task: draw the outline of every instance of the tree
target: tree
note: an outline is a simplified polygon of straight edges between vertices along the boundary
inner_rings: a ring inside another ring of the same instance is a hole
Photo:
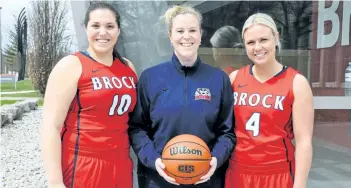
[[[16,60],[18,60],[18,80],[24,80],[25,74],[27,54],[27,19],[25,13],[25,8],[23,8],[20,13],[17,20],[17,28],[16,32],[17,36],[17,57],[20,57]]]
[[[7,45],[4,50],[4,56],[7,64],[11,64],[13,66],[15,64],[15,60],[17,52],[17,44],[9,44],[11,45]]]
[[[30,16],[30,29],[32,38],[31,39],[31,49],[29,53],[30,69],[29,73],[35,88],[39,90],[41,94],[45,94],[46,85],[50,73],[53,67],[60,59],[69,54],[71,41],[71,36],[67,34],[67,23],[66,19],[67,11],[67,6],[66,2],[56,1],[47,1],[41,0],[39,1],[33,1],[32,6],[33,10]]]
[[[283,49],[309,49],[308,39],[311,32],[312,16],[312,1],[234,1],[211,11],[206,12],[203,16],[204,18],[203,22],[205,26],[211,27],[215,30],[225,25],[230,25],[240,29],[242,28],[245,21],[248,17],[257,12],[266,13],[272,16],[277,25],[280,36],[282,41]],[[216,1],[206,1],[206,3],[220,3]],[[221,3],[226,3],[225,1]]]
[[[284,27],[285,34],[286,32],[285,40],[286,44],[286,48],[291,49],[309,49],[308,42],[309,34],[311,33],[312,15],[312,2],[306,1],[293,1],[291,2],[281,1],[281,6],[284,13],[284,21],[280,21]]]
[[[120,44],[117,49],[125,56],[133,62],[141,62],[143,63],[136,66],[139,73],[143,70],[157,63],[168,59],[172,52],[167,35],[167,29],[165,25],[161,25],[165,22],[161,18],[167,8],[167,2],[159,1],[150,2],[144,1],[113,1],[112,3],[117,9],[121,17],[121,34],[118,40]],[[149,50],[154,49],[156,50]]]
[[[9,35],[9,43],[7,44],[6,45],[4,49],[4,55],[6,64],[12,66],[11,71],[19,71],[20,67],[20,64],[17,63],[17,61],[21,61],[16,58],[20,57],[18,50],[18,35],[19,37],[18,30],[18,22],[15,22],[15,23],[12,28],[8,31]],[[13,15],[16,20],[17,20],[17,16]]]

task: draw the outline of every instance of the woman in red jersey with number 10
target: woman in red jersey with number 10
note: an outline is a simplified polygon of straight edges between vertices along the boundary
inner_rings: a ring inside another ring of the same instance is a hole
[[[77,52],[60,60],[51,72],[48,82],[44,101],[43,124],[41,128],[41,140],[44,166],[48,179],[48,188],[103,188],[110,188],[115,187],[132,188],[133,184],[132,161],[129,155],[128,119],[128,113],[132,111],[136,103],[136,85],[137,77],[133,66],[130,61],[120,56],[115,47],[120,31],[120,18],[118,13],[112,5],[102,2],[98,2],[90,5],[86,13],[84,22],[89,44],[88,50],[81,52]]]
[[[248,57],[253,63],[230,74],[234,95],[235,134],[237,135],[237,144],[230,160],[230,164],[226,176],[226,188],[232,188],[236,187],[245,188],[305,188],[312,159],[312,138],[314,114],[312,91],[306,78],[297,71],[278,62],[275,57],[276,51],[280,49],[279,36],[276,25],[272,18],[266,14],[258,13],[249,17],[243,26],[242,35]],[[293,138],[296,142],[296,153],[295,147],[292,143]]]

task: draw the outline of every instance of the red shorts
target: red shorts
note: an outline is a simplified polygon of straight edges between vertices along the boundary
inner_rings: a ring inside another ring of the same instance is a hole
[[[63,177],[64,183],[67,188],[121,188],[133,188],[133,163],[129,155],[129,149],[125,151],[117,151],[101,152],[93,151],[90,149],[85,148],[85,149],[80,146],[79,150],[78,155],[74,155],[74,149],[62,148],[62,163]]]
[[[256,166],[249,166],[243,165],[230,161],[230,164],[226,174],[225,183],[225,188],[278,188],[276,187],[283,188],[292,188],[293,186],[295,170],[295,161],[288,162],[276,165]]]

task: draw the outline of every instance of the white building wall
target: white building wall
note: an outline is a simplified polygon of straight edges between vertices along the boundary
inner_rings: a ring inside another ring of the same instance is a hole
[[[71,1],[71,5],[73,18],[75,30],[76,37],[77,39],[78,49],[79,51],[86,50],[88,47],[88,43],[85,31],[84,25],[84,21],[85,13],[88,8],[90,4],[90,1]]]

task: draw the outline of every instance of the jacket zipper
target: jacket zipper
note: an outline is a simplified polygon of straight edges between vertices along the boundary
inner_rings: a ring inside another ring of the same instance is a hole
[[[187,72],[185,69],[185,73],[184,71],[185,75],[185,76],[184,91],[184,101],[186,105],[187,103]]]

